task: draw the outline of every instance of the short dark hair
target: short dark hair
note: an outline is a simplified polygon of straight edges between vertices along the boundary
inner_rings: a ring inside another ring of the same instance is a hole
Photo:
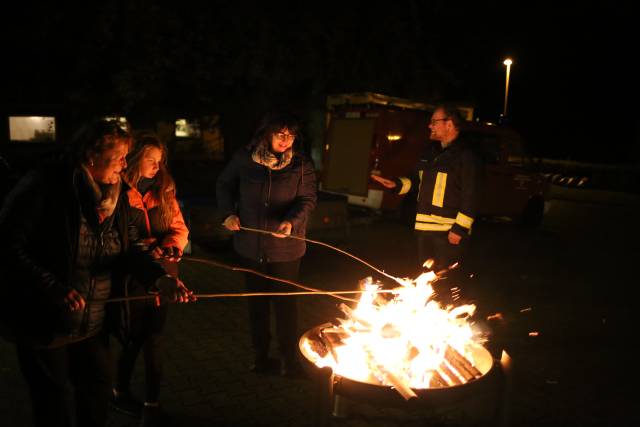
[[[459,130],[464,120],[460,112],[460,111],[456,105],[452,103],[447,102],[436,105],[434,112],[437,110],[442,110],[446,117],[450,119],[454,123],[455,128]]]

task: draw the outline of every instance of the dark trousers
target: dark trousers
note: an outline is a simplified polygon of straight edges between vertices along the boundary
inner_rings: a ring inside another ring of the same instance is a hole
[[[466,245],[466,240],[464,237],[457,246],[448,242],[448,232],[416,231],[417,235],[418,255],[418,261],[421,266],[427,259],[431,258],[435,261],[432,270],[439,271],[449,267],[457,262],[462,264]]]
[[[26,380],[32,400],[35,427],[67,427],[102,426],[106,425],[110,389],[112,376],[110,353],[108,347],[108,338],[103,334],[79,342],[52,349],[37,349],[17,344],[17,354],[21,370]]]
[[[298,338],[297,323],[297,312],[296,297],[288,296],[267,296],[263,297],[248,297],[248,303],[251,339],[256,359],[267,359],[271,337],[270,330],[270,312],[272,303],[276,322],[276,334],[280,356],[284,363],[295,362],[297,355],[297,342]],[[288,262],[260,263],[244,258],[242,263],[248,268],[272,276],[293,281],[297,281],[300,265],[300,259]],[[289,292],[299,290],[284,283],[267,279],[251,273],[245,273],[246,286],[247,292]]]
[[[122,352],[118,361],[117,370],[116,388],[120,391],[129,391],[132,376],[138,354],[143,350],[145,374],[145,402],[158,402],[160,387],[163,378],[164,356],[164,346],[165,340],[163,332],[167,316],[167,304],[158,307],[147,306],[139,313],[142,319],[137,328],[133,328],[128,340],[122,343]]]
[[[164,347],[165,343],[164,332],[168,314],[168,304],[156,306],[154,301],[145,300],[143,301],[131,301],[130,306],[130,334],[122,341],[122,351],[117,364],[116,387],[117,391],[129,391],[130,384],[138,354],[143,351],[145,373],[145,402],[158,402],[160,387],[163,378],[164,366]],[[174,262],[163,262],[163,266],[167,272],[173,276],[178,278],[178,265]],[[142,285],[138,285],[137,289],[142,289]]]
[[[467,239],[465,236],[457,246],[448,242],[448,232],[436,232],[416,231],[417,235],[417,240],[419,263],[421,265],[429,258],[434,259],[434,264],[431,268],[433,271],[438,272],[451,267],[453,264],[458,263],[457,267],[442,274],[443,280],[434,283],[434,289],[436,292],[436,299],[445,305],[453,303],[461,303],[460,298],[466,299],[467,295],[462,295],[462,291],[466,293],[466,282],[464,258],[467,248]]]

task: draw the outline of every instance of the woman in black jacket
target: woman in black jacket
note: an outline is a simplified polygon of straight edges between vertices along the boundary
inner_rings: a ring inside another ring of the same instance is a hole
[[[172,277],[148,255],[132,250],[136,235],[129,221],[126,187],[121,178],[131,138],[115,121],[98,120],[84,127],[76,136],[73,155],[27,174],[8,196],[0,214],[0,256],[3,261],[3,274],[12,279],[3,282],[2,322],[13,335],[22,372],[30,389],[36,426],[105,426],[111,385],[111,362],[105,328],[109,305],[100,300],[124,293],[122,278],[128,273],[134,274],[152,292],[158,291],[169,301],[186,302],[194,298],[179,280]]]
[[[218,178],[216,190],[218,206],[225,219],[223,225],[229,230],[238,231],[234,236],[234,249],[247,267],[273,276],[293,281],[297,280],[301,258],[307,249],[304,241],[286,237],[292,235],[304,238],[308,219],[316,203],[316,179],[313,165],[300,149],[300,123],[290,114],[267,114],[259,126],[251,143],[238,151]],[[297,356],[297,309],[294,297],[251,297],[249,301],[250,328],[255,361],[251,369],[255,372],[264,372],[269,369],[270,319],[270,303],[273,302],[276,319],[276,332],[281,362],[281,374],[287,376],[298,375],[300,371]],[[283,291],[282,283],[268,280],[254,274],[246,274],[246,285],[249,292]],[[269,231],[271,235],[239,230],[241,226]]]

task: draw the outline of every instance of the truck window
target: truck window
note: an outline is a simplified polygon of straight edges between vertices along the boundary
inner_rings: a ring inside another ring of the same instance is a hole
[[[326,144],[330,147],[328,151],[327,165],[323,178],[323,190],[345,193],[361,196],[366,196],[368,191],[370,156],[374,133],[374,119],[336,119],[331,121],[327,136]]]

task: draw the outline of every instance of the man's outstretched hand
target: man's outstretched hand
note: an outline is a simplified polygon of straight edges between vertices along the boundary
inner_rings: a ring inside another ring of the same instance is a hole
[[[372,174],[371,173],[370,178],[383,186],[387,188],[392,189],[396,187],[396,185],[395,181],[390,180],[377,175]]]

